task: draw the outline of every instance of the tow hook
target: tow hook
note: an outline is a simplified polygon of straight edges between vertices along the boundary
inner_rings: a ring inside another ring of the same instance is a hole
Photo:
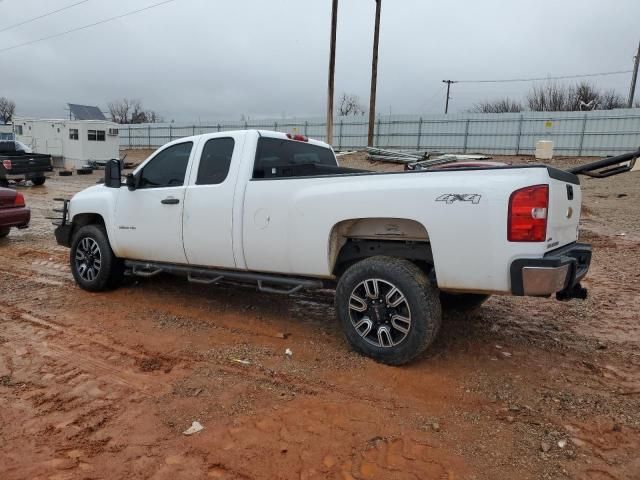
[[[556,299],[560,301],[567,301],[573,299],[578,299],[585,300],[588,296],[588,291],[585,287],[584,289],[579,282],[573,286],[556,293]]]

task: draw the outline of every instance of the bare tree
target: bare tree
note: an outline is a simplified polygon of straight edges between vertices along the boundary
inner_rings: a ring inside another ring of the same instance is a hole
[[[627,102],[614,90],[612,89],[602,93],[600,96],[600,109],[605,110],[620,108],[624,108],[627,106]]]
[[[592,84],[584,81],[571,86],[563,85],[553,82],[542,85],[537,85],[532,88],[527,97],[527,102],[530,109],[534,111],[565,111],[594,110],[596,109],[605,110],[624,107],[624,101],[621,96],[613,90],[602,91]]]
[[[0,97],[0,119],[4,125],[5,124],[9,123],[12,119],[15,112],[16,107],[15,102],[5,97]]]
[[[359,97],[355,95],[343,93],[340,99],[338,113],[340,116],[359,115],[365,115],[365,108],[361,105]]]
[[[162,122],[163,118],[156,112],[152,110],[144,110],[141,100],[137,99],[131,99],[123,98],[108,103],[108,106],[112,121],[122,124],[156,123]]]
[[[111,117],[111,121],[121,124],[125,124],[129,123],[129,119],[130,101],[125,98],[113,101],[108,103],[108,107]]]
[[[486,100],[475,105],[470,111],[474,113],[517,113],[525,110],[521,103],[506,97],[504,98],[491,101]]]

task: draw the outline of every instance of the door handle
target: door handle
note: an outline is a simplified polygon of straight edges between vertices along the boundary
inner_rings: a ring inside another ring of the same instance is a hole
[[[166,198],[160,201],[162,202],[160,203],[165,204],[171,205],[175,204],[179,204],[179,199],[173,198]]]

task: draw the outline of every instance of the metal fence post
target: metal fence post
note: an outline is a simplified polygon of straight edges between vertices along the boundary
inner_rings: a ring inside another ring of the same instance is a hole
[[[380,126],[381,121],[379,117],[378,120],[376,122],[376,131],[375,135],[374,146],[379,147]]]
[[[523,114],[520,114],[519,118],[518,131],[516,150],[515,155],[519,155],[520,153],[521,140],[523,124]]]
[[[584,116],[582,127],[581,135],[579,145],[579,149],[578,156],[582,156],[584,140],[585,134],[588,114],[585,113]]]
[[[218,122],[217,127],[217,131],[220,132],[221,130],[221,126]]]
[[[148,148],[151,149],[151,125],[148,125]]]
[[[244,130],[248,130],[248,124],[246,120],[245,119],[244,126]]]
[[[467,119],[465,123],[465,130],[463,148],[463,154],[467,152],[468,139],[469,131],[470,119]]]
[[[131,138],[131,128],[129,127],[127,128],[128,132],[128,137],[129,149],[133,148],[132,147]]]
[[[171,142],[173,139],[172,130],[172,126],[170,123],[169,128],[169,141]]]
[[[342,144],[343,125],[343,121],[341,118],[339,132],[338,145],[338,149],[341,150]]]
[[[421,116],[419,120],[418,131],[418,136],[416,149],[419,150],[420,150],[421,141],[422,131],[423,118]]]
[[[278,127],[278,123],[276,122],[274,122],[274,131],[277,131]]]
[[[195,136],[195,128],[196,128],[194,124],[192,127],[192,135]]]
[[[308,135],[308,121],[305,121],[304,128],[304,136],[307,137]]]

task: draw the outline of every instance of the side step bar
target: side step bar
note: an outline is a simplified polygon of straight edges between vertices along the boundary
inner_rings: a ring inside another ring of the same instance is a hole
[[[291,294],[303,289],[316,289],[323,288],[324,284],[322,280],[274,275],[232,270],[225,270],[150,262],[125,260],[125,266],[132,275],[143,277],[151,277],[163,272],[187,276],[189,282],[201,284],[212,284],[224,280],[230,280],[248,283],[256,283],[259,291],[269,293]]]

